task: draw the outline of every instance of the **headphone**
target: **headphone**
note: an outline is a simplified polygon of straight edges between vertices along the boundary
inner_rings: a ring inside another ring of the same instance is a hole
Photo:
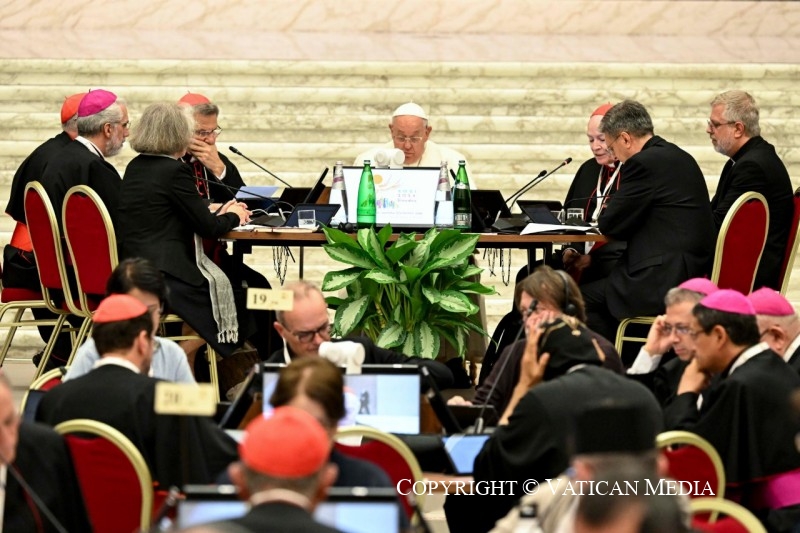
[[[561,278],[563,282],[564,286],[564,305],[562,310],[566,314],[570,316],[576,316],[578,311],[575,305],[571,301],[571,296],[569,284],[566,273],[561,270],[555,270]]]
[[[356,233],[357,231],[357,225],[353,223],[345,222],[340,222],[338,225],[337,229],[346,233]]]

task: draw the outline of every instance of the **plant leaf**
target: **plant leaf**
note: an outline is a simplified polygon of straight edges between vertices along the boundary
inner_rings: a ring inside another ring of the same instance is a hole
[[[405,338],[402,348],[401,352],[405,355],[410,356],[415,356],[419,354],[415,350],[415,344],[414,340],[415,338],[413,334],[408,334]]]
[[[497,291],[492,287],[487,286],[480,283],[470,282],[459,282],[454,284],[451,288],[462,293],[471,293],[487,295],[492,295],[497,294]]]
[[[349,302],[345,303],[338,308],[335,314],[335,323],[338,335],[345,336],[360,326],[361,321],[364,316],[370,302],[370,298],[366,295]]]
[[[419,268],[400,263],[400,267],[405,274],[407,280],[406,285],[414,284],[420,276],[422,271]]]
[[[374,281],[379,284],[393,284],[400,283],[400,281],[391,271],[383,270],[372,270],[363,277]]]
[[[397,263],[410,251],[416,248],[418,243],[415,239],[409,239],[407,235],[401,235],[386,251],[387,258],[393,263]]]
[[[393,348],[402,345],[406,337],[406,333],[403,328],[399,323],[393,322],[381,332],[377,340],[375,341],[378,346],[386,348]]]
[[[378,232],[377,236],[378,240],[383,248],[389,240],[392,234],[392,229],[389,223]]]
[[[323,226],[322,229],[329,244],[341,244],[353,249],[360,249],[359,245],[351,235],[337,229],[331,227]]]
[[[358,267],[351,268],[339,271],[330,271],[326,273],[323,279],[321,290],[326,291],[335,291],[341,289],[357,280],[360,275],[365,271],[362,268]]]
[[[470,301],[468,297],[458,292],[449,290],[442,292],[438,303],[440,307],[448,311],[456,313],[464,313],[468,315],[478,312],[478,307]]]
[[[456,272],[459,277],[464,278],[481,274],[484,270],[483,268],[473,265],[468,265],[462,269],[456,269]]]
[[[354,266],[372,270],[377,266],[367,253],[359,248],[352,248],[343,244],[338,243],[336,244],[326,244],[322,246],[328,256],[337,261]]]
[[[474,252],[479,236],[478,234],[462,234],[459,238],[452,241],[443,246],[436,256],[436,259],[430,262],[425,268],[423,272],[425,274],[433,270],[455,266],[462,262]]]
[[[441,292],[432,287],[422,286],[422,292],[426,299],[432,304],[438,304],[441,300],[441,296],[442,298]]]
[[[357,231],[358,242],[366,253],[367,253],[379,268],[384,269],[389,269],[390,265],[385,256],[383,245],[379,241],[377,236],[372,228],[363,228]]]
[[[413,333],[415,350],[417,355],[430,359],[434,359],[438,356],[440,348],[440,335],[426,322],[419,322],[416,326]]]

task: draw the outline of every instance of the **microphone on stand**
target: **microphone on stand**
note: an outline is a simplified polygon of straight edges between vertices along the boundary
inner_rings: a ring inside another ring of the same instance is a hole
[[[510,208],[513,208],[513,204],[524,194],[563,167],[572,162],[572,158],[568,156],[565,160],[552,170],[543,174],[542,173],[531,181],[530,183],[523,187],[521,191],[512,195],[506,203],[513,198],[514,202],[511,203]]]
[[[241,152],[237,148],[233,146],[229,146],[230,151],[244,158],[274,178],[288,187],[292,188],[294,187],[264,167]]]
[[[506,368],[511,358],[511,353],[515,344],[517,343],[525,329],[526,316],[523,312],[522,323],[514,340],[509,346],[508,356],[504,360],[497,373],[494,381],[480,410],[472,433],[477,434],[482,433],[484,428],[484,413],[499,382],[499,380]],[[533,299],[527,310],[529,314],[534,312],[538,304],[538,299]],[[497,414],[502,417],[502,412]]]
[[[507,199],[504,201],[507,205],[511,200],[515,198],[527,190],[526,187],[532,186],[533,183],[547,174],[547,169],[541,171],[538,175],[531,180],[521,188],[514,193]]]
[[[17,482],[23,490],[28,495],[35,506],[47,519],[52,524],[54,529],[60,533],[68,533],[67,530],[54,515],[41,498],[32,488],[17,470],[15,466],[8,463],[2,455],[0,455],[0,462],[7,464],[7,471]],[[7,491],[7,483],[5,488]]]

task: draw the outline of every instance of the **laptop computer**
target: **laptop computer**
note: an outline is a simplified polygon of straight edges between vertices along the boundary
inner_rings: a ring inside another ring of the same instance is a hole
[[[323,204],[301,203],[296,205],[286,220],[283,220],[280,215],[265,214],[251,220],[250,224],[273,227],[298,227],[298,212],[302,210],[314,210],[317,225],[322,225],[329,226],[333,218],[341,206],[338,204]]]
[[[378,529],[383,532],[396,533],[400,532],[401,510],[397,495],[393,488],[339,487],[331,487],[328,491],[326,500],[318,504],[314,512],[314,517],[316,521],[347,533],[370,533]],[[250,509],[249,503],[240,498],[234,485],[185,485],[184,489],[185,497],[178,502],[176,515],[177,527],[183,529],[211,522],[235,519],[245,515]]]
[[[323,181],[329,170],[327,166],[323,171],[315,184],[312,188],[302,187],[298,187],[284,188],[279,200],[293,206],[302,203],[316,203],[325,188]]]
[[[455,475],[473,475],[474,460],[480,452],[486,441],[492,436],[487,434],[456,434],[458,435],[441,436],[445,451],[452,465]]]
[[[261,209],[268,209],[274,204],[277,199],[273,196],[281,188],[276,186],[242,186],[236,194],[236,199],[245,203],[250,210]]]
[[[380,227],[389,224],[394,228],[409,230],[425,230],[434,226],[435,203],[435,195],[438,183],[439,167],[407,167],[398,169],[381,168],[372,170],[376,193],[376,225]],[[344,167],[343,171],[348,203],[347,222],[357,223],[357,211],[358,189],[363,167]]]
[[[253,418],[253,412],[255,408],[260,414],[262,398],[261,394],[262,390],[260,366],[255,364],[248,374],[236,397],[225,412],[217,425],[223,429],[243,429],[246,424]]]
[[[477,233],[488,231],[499,217],[511,217],[511,213],[500,191],[498,190],[484,190],[476,189],[471,191],[472,213],[472,231]]]
[[[473,427],[484,405],[448,405],[442,395],[427,368],[421,367],[422,378],[427,380],[429,387],[425,394],[428,401],[447,435],[465,433],[466,428]],[[487,405],[483,412],[484,428],[497,425],[498,420],[497,412],[492,405]]]
[[[359,425],[370,426],[385,432],[403,434],[417,434],[420,430],[420,407],[419,402],[420,380],[419,366],[411,365],[362,365],[362,374],[344,374],[344,396],[346,415],[339,423],[340,427]],[[268,403],[277,383],[278,373],[284,365],[262,364],[263,399],[263,412],[265,416],[271,415],[273,407]]]

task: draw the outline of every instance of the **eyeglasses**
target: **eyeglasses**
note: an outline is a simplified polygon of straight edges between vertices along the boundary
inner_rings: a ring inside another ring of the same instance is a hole
[[[693,340],[697,338],[698,335],[703,334],[707,334],[707,332],[701,329],[696,331],[687,328],[687,333]]]
[[[528,308],[520,309],[519,311],[523,318],[523,320],[527,320],[530,315],[537,311],[538,306],[539,302],[535,299],[533,299],[531,304]]]
[[[606,142],[606,150],[609,154],[614,155],[614,152],[612,148],[612,145],[620,138],[621,134],[616,137],[610,143]]]
[[[317,335],[318,335],[325,340],[330,339],[331,325],[328,321],[325,324],[314,330],[310,331],[306,331],[294,332],[286,329],[301,342],[308,343],[312,342]]]
[[[673,326],[673,325],[665,323],[662,329],[663,333],[668,336],[672,334],[673,330],[677,335],[686,335],[691,333],[691,329],[687,326],[683,325],[677,325]]]
[[[222,132],[222,128],[217,126],[214,130],[194,130],[194,134],[199,137],[208,137],[212,136],[216,137]]]
[[[730,125],[735,125],[737,121],[730,122],[716,123],[709,119],[707,119],[707,123],[709,128],[713,131],[721,127],[721,126]]]
[[[131,127],[132,123],[131,121],[128,121],[124,122],[112,122],[108,124],[115,124],[121,125],[123,129],[128,129]]]
[[[423,140],[423,136],[416,136],[410,137],[398,135],[399,136],[393,136],[394,141],[399,144],[409,143],[413,145],[419,144]]]

